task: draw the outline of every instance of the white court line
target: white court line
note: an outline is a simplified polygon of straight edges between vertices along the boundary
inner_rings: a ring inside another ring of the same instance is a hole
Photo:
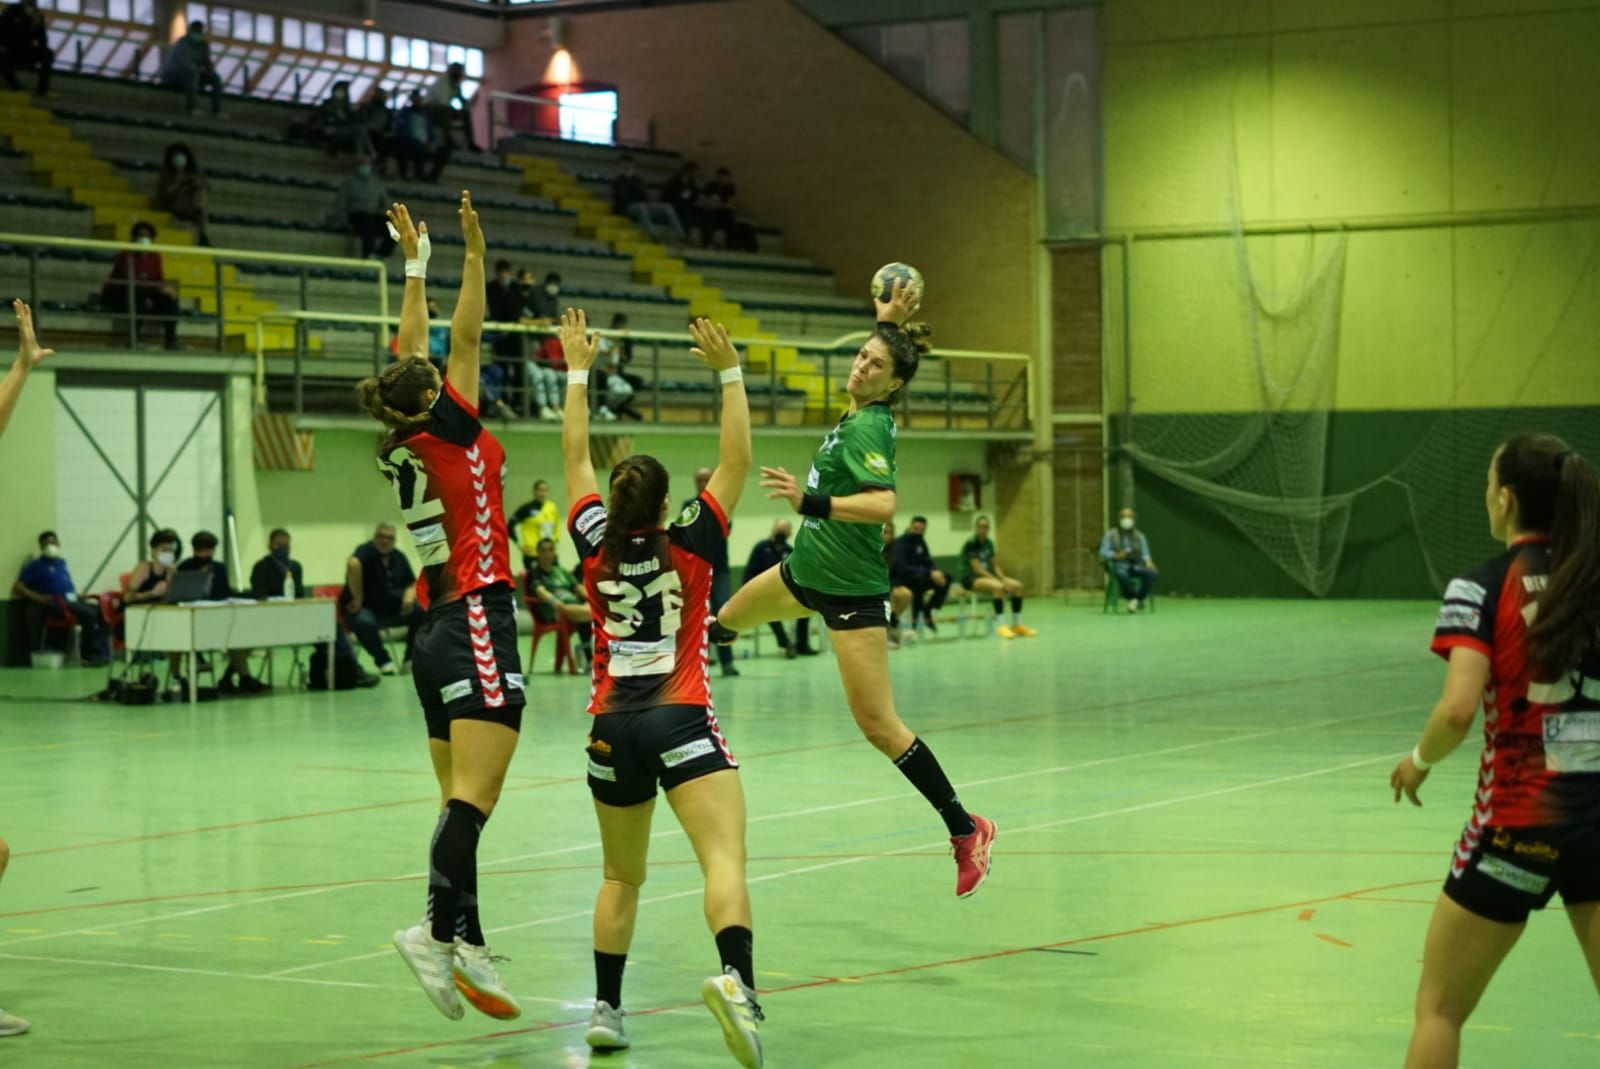
[[[1332,718],[1284,727],[1221,737],[1147,751],[1106,756],[1087,761],[961,783],[958,790],[1012,780],[1049,775],[1125,761],[1144,759],[1356,721],[1384,717],[1417,708],[1412,704],[1354,716]],[[306,889],[107,924],[99,924],[75,930],[38,934],[0,941],[0,949],[96,931],[130,928],[262,904],[426,877],[426,870],[365,881],[352,881],[329,887]],[[893,794],[748,818],[748,824],[804,816],[905,799],[907,792]],[[481,869],[599,849],[599,840],[575,845],[502,858],[480,863]],[[361,956],[299,966],[270,975],[281,975],[380,956],[386,951]],[[681,827],[673,826],[652,833],[651,839],[682,835]],[[670,896],[674,898],[701,893],[699,889]],[[749,882],[760,882],[774,877],[770,875]],[[816,867],[794,870],[798,875]],[[548,923],[570,918],[546,918]],[[524,922],[520,927],[539,922]]]

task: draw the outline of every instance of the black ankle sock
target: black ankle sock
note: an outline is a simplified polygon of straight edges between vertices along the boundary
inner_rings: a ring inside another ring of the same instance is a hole
[[[1011,605],[1013,613],[1021,615],[1023,600],[1022,596],[1013,596],[1011,600]]]
[[[615,1009],[621,1009],[621,994],[623,975],[627,958],[626,954],[611,954],[596,950],[593,952],[596,978],[596,1000],[605,1002]]]
[[[1004,608],[1004,598],[993,598],[993,608],[997,617],[1003,614]]]
[[[457,911],[456,934],[463,942],[480,947],[484,945],[486,940],[481,928],[475,884],[476,871],[473,872],[473,889],[469,892],[464,890],[459,897]]]
[[[899,614],[892,612],[890,616],[890,626],[893,628],[900,628],[900,623]]]
[[[944,820],[951,836],[958,837],[970,834],[975,830],[975,824],[967,812],[931,750],[919,738],[894,762],[898,768],[940,814]]]
[[[745,985],[753,990],[756,986],[753,967],[753,934],[750,929],[739,926],[731,926],[716,933],[715,940],[722,965],[725,970],[730,967],[736,969]]]
[[[430,857],[428,916],[433,939],[450,943],[458,933],[457,922],[464,897],[470,893],[475,904],[476,884],[476,847],[486,816],[470,803],[452,798],[440,816],[432,842]]]

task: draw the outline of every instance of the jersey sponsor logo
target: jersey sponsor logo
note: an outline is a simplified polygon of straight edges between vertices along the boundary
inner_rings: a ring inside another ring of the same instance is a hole
[[[1558,773],[1600,773],[1600,712],[1576,712],[1560,714],[1547,714],[1542,718],[1543,724],[1545,767],[1547,771]]]
[[[687,527],[693,524],[700,514],[701,508],[701,502],[697,499],[688,503],[683,509],[675,523],[676,526]]]
[[[1484,855],[1479,860],[1476,867],[1480,873],[1517,890],[1536,895],[1542,894],[1549,887],[1550,879],[1517,866],[1506,860],[1493,855]]]
[[[709,739],[698,739],[660,754],[660,758],[665,768],[672,768],[695,758],[712,754],[717,750],[713,741]]]
[[[1486,598],[1487,592],[1483,586],[1470,580],[1457,578],[1451,581],[1447,587],[1444,596],[1445,602],[1458,601],[1481,606]]]
[[[440,695],[443,702],[448,703],[470,695],[473,691],[473,684],[471,680],[462,680],[441,688]]]
[[[1440,630],[1461,630],[1476,631],[1481,623],[1481,609],[1464,605],[1448,604],[1441,607],[1436,627]]]
[[[657,641],[636,641],[612,640],[608,647],[610,656],[607,665],[607,673],[615,678],[650,676],[670,673],[676,666],[676,633],[670,633]]]
[[[807,484],[807,489],[816,489],[820,483],[820,474],[817,468],[813,465],[808,473]]]
[[[598,526],[602,535],[606,518],[606,512],[601,508],[597,506],[587,510],[580,516],[575,525],[579,533],[587,535]]]
[[[617,774],[615,769],[601,765],[591,759],[588,763],[588,775],[595,779],[610,782],[617,782]]]
[[[881,453],[873,451],[866,454],[862,460],[868,471],[878,475],[887,476],[890,472],[890,465],[888,459]]]

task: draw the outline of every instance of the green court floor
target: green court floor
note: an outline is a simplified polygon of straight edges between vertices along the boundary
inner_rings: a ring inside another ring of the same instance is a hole
[[[1426,651],[1433,607],[1419,603],[1165,602],[1153,617],[1102,617],[1096,609],[1029,606],[1037,640],[935,640],[891,657],[903,715],[937,751],[970,806],[1000,823],[993,878],[973,900],[957,901],[941,824],[890,765],[861,741],[843,705],[832,658],[742,660],[743,678],[716,684],[718,715],[744,765],[768,1064],[776,1069],[1031,1067],[1393,1067],[1402,1059],[1426,918],[1469,805],[1474,758],[1458,754],[1432,777],[1421,810],[1392,805],[1385,780],[1435,700],[1443,669]],[[3,671],[0,684],[0,829],[14,856],[0,893],[0,1005],[35,1021],[32,1034],[0,1041],[0,1066],[310,1067],[335,1065],[672,1069],[732,1066],[696,987],[716,966],[691,852],[664,805],[625,993],[633,1051],[591,1059],[581,1037],[592,992],[589,919],[600,854],[583,781],[586,681],[551,677],[546,645],[509,786],[480,846],[485,926],[527,1013],[509,1026],[474,1015],[452,1024],[429,1006],[388,943],[393,930],[419,917],[436,796],[409,679],[348,695],[288,694],[198,707],[106,708],[70,699],[94,686],[92,673]],[[1466,1067],[1600,1066],[1600,1004],[1563,916],[1538,915],[1466,1034]]]

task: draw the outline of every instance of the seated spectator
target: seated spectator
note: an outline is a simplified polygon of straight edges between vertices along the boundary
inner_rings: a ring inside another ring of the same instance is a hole
[[[900,617],[912,603],[913,595],[910,588],[895,583],[893,579],[894,549],[896,534],[894,522],[891,521],[884,523],[882,530],[883,544],[883,558],[891,573],[891,610],[888,634],[889,645],[893,649],[900,648],[902,635]]]
[[[508,418],[514,414],[513,409],[526,411],[527,398],[523,396],[526,383],[525,356],[526,336],[516,331],[490,330],[483,335],[494,356],[492,366],[487,360],[480,366],[480,379],[491,382],[494,388],[483,407]],[[494,276],[486,280],[485,307],[485,323],[517,324],[523,320],[524,296],[510,260],[500,259],[494,265]]]
[[[895,540],[890,585],[903,585],[911,590],[913,598],[913,627],[915,632],[925,625],[931,635],[936,635],[937,631],[933,616],[942,607],[950,589],[949,579],[943,571],[937,568],[925,540],[927,521],[924,516],[915,516],[906,533]]]
[[[221,601],[233,596],[225,563],[216,557],[217,536],[211,532],[199,531],[191,538],[193,555],[176,566],[177,571],[195,571],[207,574],[211,583],[204,600]],[[228,667],[218,681],[218,691],[223,694],[244,693],[258,693],[270,689],[267,684],[252,676],[249,669],[249,650],[236,649],[227,651]]]
[[[963,585],[978,595],[992,598],[999,638],[1006,639],[1017,637],[1033,637],[1038,633],[1020,622],[1023,600],[1023,586],[1021,582],[1005,575],[997,556],[994,543],[990,537],[991,521],[987,516],[981,516],[976,520],[974,537],[965,544],[962,550],[962,558],[965,570]],[[1004,598],[1011,598],[1011,625],[1004,625]]]
[[[453,150],[449,141],[436,126],[429,115],[425,96],[420,90],[410,96],[407,106],[395,114],[392,143],[399,177],[403,180],[410,177],[436,184],[449,161]]]
[[[175,568],[180,540],[178,534],[170,529],[159,529],[151,535],[149,541],[149,556],[138,564],[130,575],[123,597],[125,605],[160,603],[166,599],[171,578]]]
[[[269,534],[269,553],[255,564],[250,575],[250,595],[258,599],[279,598],[295,599],[307,594],[301,562],[291,559],[291,537],[285,529],[277,528]]]
[[[597,418],[608,421],[624,418],[640,421],[644,418],[632,403],[635,393],[645,385],[641,377],[626,369],[633,359],[631,340],[627,335],[628,315],[618,312],[613,318],[610,333],[600,335],[593,375],[593,388],[591,392]]]
[[[564,352],[555,336],[521,335],[518,340],[526,352],[529,347],[533,352],[531,359],[525,361],[522,372],[529,391],[529,412],[546,421],[557,422],[562,418],[566,369]],[[529,326],[546,326],[554,322],[557,316],[561,290],[561,276],[555,272],[548,272],[542,284],[531,285],[532,272],[524,270],[519,277],[519,292],[521,303],[519,323]]]
[[[165,151],[152,202],[154,209],[169,212],[176,220],[194,224],[198,243],[203,246],[211,246],[208,230],[209,184],[192,151],[187,144],[179,142],[169,145]]]
[[[366,119],[358,113],[349,96],[349,82],[341,80],[334,83],[328,97],[318,106],[313,118],[313,123],[328,154],[352,153],[370,160],[374,153]]]
[[[712,181],[706,183],[701,189],[699,206],[702,223],[707,241],[715,248],[725,249],[730,246],[736,221],[736,189],[728,168],[719,168]]]
[[[345,620],[360,644],[373,659],[380,673],[394,676],[399,670],[384,643],[381,631],[387,627],[405,626],[407,630],[404,659],[409,662],[416,632],[424,616],[416,597],[416,577],[410,561],[396,549],[396,529],[391,523],[378,525],[371,540],[357,547],[347,562],[346,584],[340,598]]]
[[[209,43],[205,35],[206,28],[203,19],[192,19],[188,26],[188,32],[171,46],[161,72],[161,84],[169,88],[181,89],[185,94],[186,110],[190,115],[195,112],[199,90],[203,88],[210,90],[212,116],[221,116],[222,83],[212,62]]]
[[[330,212],[330,222],[345,227],[359,239],[361,259],[383,259],[395,248],[394,240],[388,234],[386,215],[390,202],[385,183],[373,173],[370,159],[360,156],[352,174],[337,187],[333,206]]]
[[[27,601],[27,621],[30,638],[30,645],[39,648],[46,619],[70,619],[75,621],[79,630],[80,652],[85,667],[104,665],[110,659],[110,645],[97,598],[80,598],[60,550],[60,543],[55,531],[45,531],[38,536],[39,555],[25,565],[13,587],[14,595]]]
[[[20,91],[21,86],[16,76],[18,70],[36,69],[39,73],[34,95],[42,97],[49,93],[55,53],[49,45],[45,21],[36,0],[21,0],[0,13],[0,75],[9,90]]]
[[[779,565],[793,550],[790,540],[792,529],[790,520],[779,518],[774,524],[769,538],[756,543],[749,556],[742,583],[747,584],[758,575]],[[819,651],[811,646],[809,640],[810,616],[797,620],[795,627],[795,639],[792,644],[782,621],[771,621],[770,627],[778,643],[788,658],[817,655]]]
[[[533,483],[532,500],[518,507],[508,521],[508,529],[516,537],[523,555],[524,569],[531,572],[535,566],[539,544],[549,540],[553,549],[558,545],[562,530],[563,519],[559,505],[549,498],[549,483],[541,479]]]
[[[1098,556],[1117,582],[1129,613],[1136,613],[1142,609],[1152,590],[1159,573],[1151,557],[1147,538],[1136,526],[1135,511],[1124,507],[1119,514],[1118,526],[1106,531],[1098,549]]]
[[[537,408],[539,418],[549,422],[560,422],[563,418],[567,369],[564,350],[557,335],[542,338],[532,360],[527,363],[526,369],[534,404]]]
[[[129,315],[130,328],[142,316],[161,320],[167,350],[177,350],[177,320],[179,308],[176,285],[165,281],[161,254],[156,252],[125,250],[117,254],[109,277],[102,287],[101,300],[106,309],[115,315]],[[133,225],[131,236],[136,245],[150,245],[155,241],[156,229],[151,223],[140,221]],[[116,332],[119,337],[123,333],[120,328]]]
[[[448,134],[458,127],[463,134],[468,148],[473,151],[479,151],[479,146],[475,137],[470,109],[472,101],[464,94],[465,69],[462,63],[451,63],[446,71],[438,77],[430,87],[427,94],[427,104],[429,115],[435,125]]]
[[[664,227],[681,245],[686,239],[684,228],[673,207],[657,198],[656,194],[638,174],[632,156],[624,155],[618,160],[619,170],[612,183],[612,208],[615,213],[631,220],[643,230],[651,241],[661,240],[656,225]]]
[[[578,634],[585,659],[592,661],[592,621],[590,608],[575,577],[557,562],[556,547],[554,539],[542,538],[536,548],[536,557],[526,572],[527,596],[531,599],[536,616],[544,623],[553,623],[563,619]]]
[[[393,130],[394,116],[389,104],[388,92],[381,86],[374,85],[356,110],[356,119],[365,133],[375,167],[380,174],[386,173],[388,161],[394,157]]]
[[[697,164],[686,160],[678,171],[665,184],[661,192],[661,199],[672,207],[683,228],[699,246],[705,244],[704,225],[700,210],[701,195]]]

